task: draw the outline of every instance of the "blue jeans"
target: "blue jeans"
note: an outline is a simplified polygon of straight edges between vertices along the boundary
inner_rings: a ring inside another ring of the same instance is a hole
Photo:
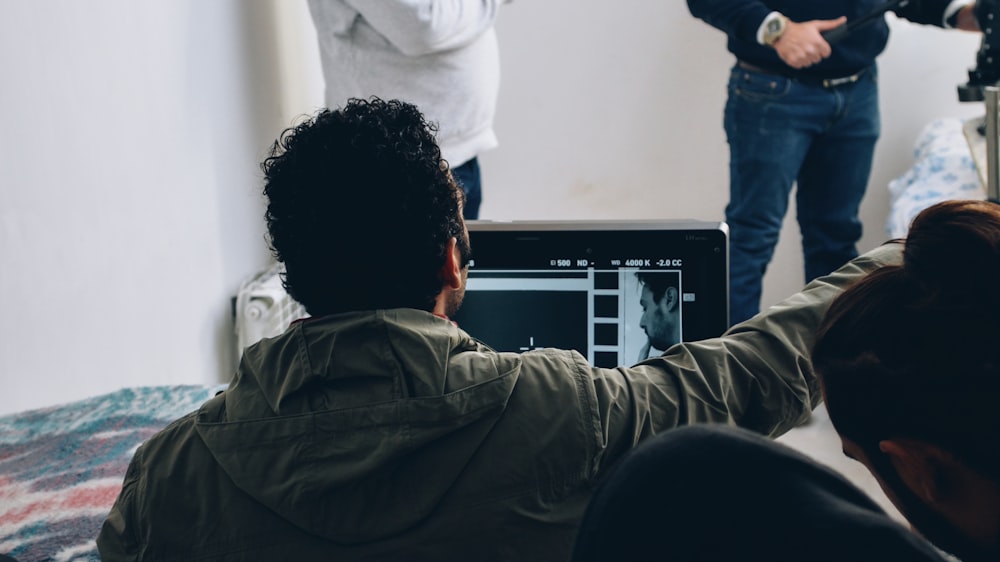
[[[733,325],[759,312],[762,279],[777,242],[793,184],[797,184],[796,209],[802,240],[806,281],[827,274],[857,256],[856,243],[863,231],[857,214],[869,179],[875,145],[880,131],[876,67],[872,66],[855,82],[829,88],[779,76],[734,67],[730,76],[724,123],[730,150],[730,200],[726,208],[726,219],[730,229],[730,321]]]
[[[474,158],[451,170],[455,180],[465,193],[466,200],[463,215],[464,219],[468,220],[477,219],[482,198],[481,193],[481,180],[480,169],[478,160],[475,156]]]

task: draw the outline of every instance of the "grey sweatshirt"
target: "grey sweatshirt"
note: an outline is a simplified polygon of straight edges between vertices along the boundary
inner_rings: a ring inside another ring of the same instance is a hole
[[[492,126],[500,78],[498,46],[493,26],[502,0],[309,0],[309,6],[317,32],[326,87],[326,103],[331,108],[342,107],[350,97],[366,98],[376,95],[384,99],[399,99],[415,104],[429,121],[439,124],[438,141],[444,157],[454,168],[498,144]]]

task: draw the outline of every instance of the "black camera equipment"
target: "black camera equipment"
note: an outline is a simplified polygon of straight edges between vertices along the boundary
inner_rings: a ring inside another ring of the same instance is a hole
[[[1000,0],[977,0],[973,10],[977,22],[983,34],[976,58],[976,66],[968,71],[969,79],[968,83],[957,86],[959,102],[984,101],[983,87],[994,86],[1000,81],[1000,37],[994,33],[1000,31],[997,24],[1000,17]]]

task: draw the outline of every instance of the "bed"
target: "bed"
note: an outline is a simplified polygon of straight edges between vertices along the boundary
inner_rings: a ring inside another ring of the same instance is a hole
[[[145,440],[177,418],[195,409],[225,387],[192,385],[130,388],[72,403],[0,417],[0,553],[11,556],[20,562],[47,561],[99,561],[95,540],[103,521],[118,495],[127,466],[135,449]]]
[[[140,444],[173,421],[195,410],[228,385],[195,385],[135,387],[75,402],[0,417],[0,555],[11,556],[19,562],[50,561],[70,562],[99,560],[95,539],[120,490],[131,457]],[[244,280],[233,300],[235,337],[238,355],[246,347],[263,338],[280,334],[296,319],[306,316],[304,307],[290,298],[281,286],[281,267],[273,265]]]
[[[914,165],[889,183],[890,207],[885,226],[886,233],[891,238],[905,238],[910,223],[917,213],[929,206],[945,200],[962,199],[985,199],[984,181],[985,175],[985,143],[975,130],[981,119],[963,120],[954,117],[932,121],[919,134],[914,147]]]

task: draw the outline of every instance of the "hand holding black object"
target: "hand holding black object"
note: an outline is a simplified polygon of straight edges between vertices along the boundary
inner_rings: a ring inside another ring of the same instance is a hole
[[[781,36],[773,45],[779,56],[788,66],[798,69],[805,68],[817,63],[830,56],[831,50],[829,43],[822,37],[822,33],[843,25],[845,18],[841,17],[833,20],[812,20],[804,22],[788,22],[785,32]]]

